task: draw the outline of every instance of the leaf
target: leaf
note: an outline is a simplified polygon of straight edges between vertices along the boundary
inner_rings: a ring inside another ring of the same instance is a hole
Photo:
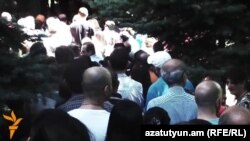
[[[3,114],[4,119],[14,122],[12,118]]]
[[[22,118],[20,118],[16,120],[13,125],[16,126],[21,122]]]
[[[11,112],[11,116],[13,120],[14,123],[16,121],[16,117],[13,111]]]

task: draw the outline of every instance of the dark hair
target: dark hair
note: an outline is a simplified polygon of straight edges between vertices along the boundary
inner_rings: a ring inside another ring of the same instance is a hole
[[[115,49],[125,48],[125,45],[122,43],[115,43],[114,48]]]
[[[176,124],[174,125],[212,125],[209,121],[202,119],[193,119],[189,121],[183,121]]]
[[[226,73],[226,78],[230,79],[231,83],[236,84],[245,83],[245,89],[248,91],[250,91],[250,84],[247,73],[246,72],[244,69],[238,67],[236,68],[237,67],[233,67],[229,69]]]
[[[62,13],[58,15],[58,19],[63,22],[66,22],[67,24],[68,19],[67,21],[67,17],[66,14]]]
[[[144,124],[157,125],[168,125],[170,124],[170,120],[171,120],[168,114],[168,112],[163,109],[159,107],[155,107],[151,108],[145,112],[144,117]]]
[[[64,78],[67,84],[67,85],[73,93],[71,94],[78,93],[82,93],[82,88],[81,84],[82,80],[82,75],[84,71],[88,68],[92,66],[91,61],[89,57],[90,56],[82,56],[77,59],[73,60],[73,62],[68,65],[64,73]]]
[[[74,57],[79,57],[80,55],[80,49],[81,51],[80,47],[81,49],[80,45],[75,44],[71,44],[70,46],[69,44],[70,49],[71,47],[74,54]]]
[[[128,53],[128,55],[131,51],[131,45],[125,45],[122,43],[117,43],[114,45],[114,49],[122,49],[120,48],[126,49],[126,50]]]
[[[140,62],[135,62],[132,67],[131,70],[130,74],[131,78],[141,83],[143,87],[143,97],[146,98],[147,92],[149,88],[152,83],[151,82],[150,74],[149,72],[150,66],[148,64]]]
[[[37,42],[35,43],[31,46],[29,55],[32,57],[40,55],[47,55],[47,51],[45,47],[44,48],[44,44],[40,42]]]
[[[139,105],[134,102],[127,100],[120,100],[120,101],[116,103],[111,112],[108,126],[107,131],[106,141],[140,141],[140,127],[142,123],[142,111]]]
[[[95,54],[96,53],[95,50],[94,44],[91,42],[85,42],[84,44],[83,42],[82,48],[85,48],[87,50],[85,51],[89,53],[90,52],[93,52],[90,54]],[[81,51],[82,53],[82,50]]]
[[[74,57],[74,53],[72,49],[72,48],[65,46],[61,46],[57,48],[56,47],[55,54],[55,58],[58,64],[65,64],[73,61]]]
[[[139,62],[145,64],[147,64],[147,59],[149,55],[148,53],[142,50],[137,51],[134,55],[134,60],[135,62]]]
[[[90,135],[88,130],[86,126],[78,120],[72,117],[65,112],[63,111],[52,109],[48,109],[43,111],[42,111],[34,121],[32,125],[31,131],[30,138],[31,141],[70,141],[68,140],[77,141],[90,141]]]
[[[163,51],[164,50],[164,46],[166,43],[162,40],[158,40],[160,41],[155,42],[153,46],[153,48],[154,52]]]
[[[234,83],[236,84],[240,83],[245,82],[247,79],[246,75],[247,76],[246,72],[242,69],[238,68],[232,68],[228,70],[226,74],[227,78],[231,80],[233,84]]]
[[[113,70],[114,69],[116,71],[118,71],[125,70],[127,66],[129,58],[129,54],[125,48],[118,48],[114,50],[111,54],[109,58],[110,63]]]
[[[130,39],[126,36],[125,35],[121,35],[120,38],[121,36],[122,42],[125,42],[129,40]]]

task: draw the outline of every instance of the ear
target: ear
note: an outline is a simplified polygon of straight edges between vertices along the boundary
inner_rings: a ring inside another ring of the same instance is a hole
[[[183,85],[184,87],[188,78],[187,74],[185,73],[184,72],[182,78],[183,76]]]
[[[109,99],[113,91],[112,86],[106,85],[104,88],[105,97],[108,99],[108,97]]]
[[[183,76],[184,84],[188,78],[186,73],[183,73]]]
[[[215,105],[216,103],[215,107],[216,105],[216,111],[218,114],[218,110],[219,111],[222,104],[222,98],[219,97],[216,101]]]

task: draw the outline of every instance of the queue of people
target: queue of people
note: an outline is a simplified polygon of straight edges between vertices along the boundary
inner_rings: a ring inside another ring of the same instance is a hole
[[[117,29],[114,21],[106,21],[102,31],[96,19],[88,20],[89,12],[85,7],[81,7],[78,12],[73,18],[71,24],[65,21],[64,16],[46,18],[42,15],[39,15],[35,18],[31,16],[19,19],[17,23],[25,33],[31,36],[38,36],[41,40],[35,43],[27,41],[24,45],[28,50],[27,56],[37,57],[41,56],[52,57],[60,68],[62,80],[60,87],[56,90],[58,98],[47,97],[47,103],[37,103],[38,108],[30,127],[30,134],[26,135],[27,139],[31,141],[61,141],[72,140],[76,141],[80,140],[93,141],[141,141],[141,136],[140,129],[142,125],[172,125],[195,124],[202,123],[211,125],[240,124],[250,124],[250,94],[247,74],[242,70],[238,68],[231,68],[226,75],[226,84],[231,94],[235,96],[235,105],[231,106],[227,106],[223,101],[224,94],[222,88],[222,83],[208,77],[202,81],[196,86],[193,85],[192,80],[188,77],[187,68],[189,64],[185,64],[184,60],[172,58],[170,53],[165,50],[163,46],[160,50],[157,46],[144,47],[142,42],[138,43],[130,30],[126,29]],[[6,21],[11,22],[11,14],[2,13],[1,17]],[[21,57],[26,57],[26,55],[21,55]]]

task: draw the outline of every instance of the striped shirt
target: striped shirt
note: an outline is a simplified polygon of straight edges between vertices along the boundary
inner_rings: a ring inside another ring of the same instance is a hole
[[[150,101],[147,107],[147,110],[153,107],[158,107],[162,108],[166,111],[167,111],[171,119],[170,124],[175,124],[183,121],[187,121],[198,118],[197,117],[197,109],[198,109],[194,98],[195,97],[190,94],[186,93],[183,87],[177,86],[176,86],[169,88],[167,94],[161,96],[153,99]]]
[[[83,101],[84,97],[82,94],[76,94],[78,95],[73,95],[68,101],[58,107],[58,109],[60,109],[66,112],[70,111],[74,109],[76,109],[80,107]]]

